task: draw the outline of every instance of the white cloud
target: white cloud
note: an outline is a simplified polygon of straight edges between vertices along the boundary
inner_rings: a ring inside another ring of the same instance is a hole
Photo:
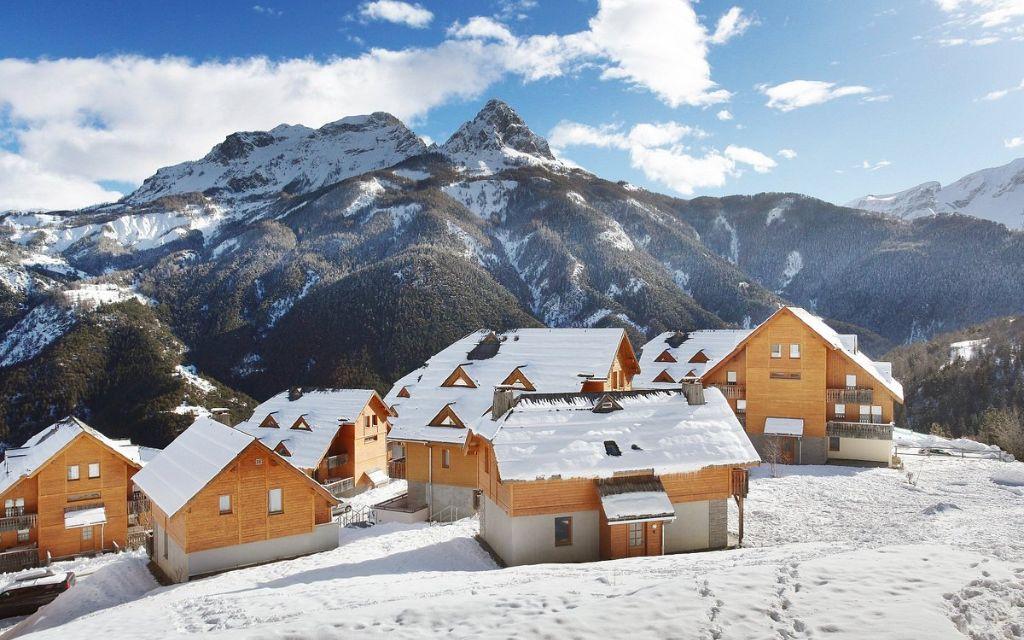
[[[785,112],[804,107],[821,104],[841,97],[871,93],[871,88],[857,85],[845,86],[838,86],[834,83],[830,82],[806,80],[795,80],[773,86],[761,85],[757,87],[768,99],[766,106]]]
[[[992,101],[1001,99],[1012,93],[1020,91],[1024,91],[1024,79],[1016,86],[1005,89],[993,91],[988,93],[981,98],[981,100]]]
[[[986,28],[1000,27],[1024,18],[1024,0],[935,0],[939,8],[958,20],[979,25]]]
[[[256,4],[252,6],[252,10],[258,13],[271,16],[279,16],[283,15],[283,11],[275,9],[272,7]]]
[[[887,160],[881,160],[874,163],[865,160],[859,165],[855,165],[854,168],[858,168],[863,169],[869,171],[875,171],[889,166],[893,163]]]
[[[733,119],[733,116],[730,111],[725,109],[721,109],[723,110],[718,111],[716,115],[717,119],[723,121],[728,121]]]
[[[961,37],[943,38],[937,41],[940,46],[947,47],[952,47],[968,45],[971,46],[985,46],[1000,42],[999,36],[986,36],[970,39]]]
[[[794,149],[784,148],[778,151],[777,154],[780,157],[789,160],[797,158],[797,153]]]
[[[707,59],[708,34],[687,0],[602,0],[586,31],[571,34],[518,36],[492,18],[476,17],[452,27],[451,36],[435,46],[392,50],[376,48],[348,58],[269,60],[263,57],[202,61],[174,57],[152,58],[130,55],[87,58],[25,60],[0,58],[0,109],[11,124],[0,136],[10,136],[19,155],[48,173],[90,181],[111,180],[139,182],[160,167],[201,156],[226,135],[237,130],[265,130],[284,122],[317,126],[353,114],[388,111],[403,119],[418,119],[440,104],[479,97],[488,87],[512,74],[527,82],[563,76],[585,67],[601,69],[601,78],[648,90],[670,106],[710,104],[728,99],[730,93],[715,85]],[[384,12],[385,2],[362,4],[366,11]]]
[[[433,19],[433,13],[419,4],[413,4],[397,0],[377,0],[360,5],[360,14],[364,19],[385,21],[397,24],[403,24],[413,28],[426,28]]]
[[[1016,148],[1024,146],[1024,136],[1017,136],[1019,137],[1014,137],[1004,140],[1004,146],[1009,149]]]
[[[700,129],[673,122],[637,124],[627,131],[616,125],[605,125],[594,127],[574,122],[562,121],[550,132],[549,141],[553,149],[560,155],[566,147],[583,146],[618,149],[628,152],[631,165],[642,172],[648,179],[662,184],[684,195],[691,195],[696,188],[722,187],[728,178],[740,176],[745,165],[760,173],[769,172],[777,163],[769,157],[753,149],[734,145],[727,146],[724,151],[708,149],[695,152],[684,144],[684,140],[704,138],[707,134]]]
[[[93,182],[76,176],[61,175],[48,171],[36,163],[10,152],[0,151],[0,210],[53,209],[74,209],[93,204],[118,200],[122,194],[104,189]]]
[[[745,15],[740,7],[734,6],[719,18],[714,32],[710,38],[711,44],[723,44],[732,38],[741,35],[751,26],[756,23],[753,17]]]

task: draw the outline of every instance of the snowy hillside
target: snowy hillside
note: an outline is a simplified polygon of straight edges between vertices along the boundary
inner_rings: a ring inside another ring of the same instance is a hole
[[[378,637],[399,638],[540,637],[775,639],[782,638],[884,639],[1018,638],[1024,621],[1024,544],[1018,526],[1024,519],[1024,464],[975,459],[909,458],[907,472],[827,466],[781,467],[781,477],[771,478],[763,467],[753,474],[747,508],[745,549],[590,563],[499,569],[475,541],[476,521],[465,520],[449,526],[389,525],[343,530],[339,549],[298,559],[229,572],[218,576],[125,597],[102,585],[114,581],[145,585],[145,567],[131,554],[105,566],[55,602],[47,624],[30,621],[39,638],[118,637],[126,629],[146,629],[149,638],[212,637]]]
[[[212,192],[222,198],[250,198],[287,191],[295,193],[309,191],[366,172],[390,166],[426,150],[424,143],[400,121],[390,114],[379,112],[370,115],[346,117],[315,130],[301,125],[281,125],[267,132],[242,132],[231,134],[204,158],[161,169],[126,199],[129,204],[142,204],[163,196],[192,192]]]
[[[944,213],[962,213],[1002,223],[1013,229],[1024,229],[1024,158],[1019,158],[1003,166],[981,170],[964,177],[944,187],[939,182],[927,182],[907,190],[891,194],[865,196],[849,202],[846,206],[890,215],[904,219]]]

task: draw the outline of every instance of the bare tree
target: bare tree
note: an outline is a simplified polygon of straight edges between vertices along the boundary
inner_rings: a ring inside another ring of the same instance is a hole
[[[777,472],[777,465],[781,462],[782,456],[782,447],[778,435],[765,435],[762,447],[764,459],[768,464],[772,477],[778,477]]]

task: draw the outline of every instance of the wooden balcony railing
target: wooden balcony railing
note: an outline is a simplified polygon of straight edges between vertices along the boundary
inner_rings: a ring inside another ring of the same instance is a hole
[[[745,399],[745,385],[727,384],[715,384],[710,386],[712,386],[720,390],[726,399]]]
[[[338,480],[330,481],[323,484],[323,487],[335,497],[338,498],[344,497],[345,493],[354,489],[354,478],[346,478]]]
[[[857,388],[855,389],[839,388],[833,389],[826,389],[826,401],[829,403],[852,404],[871,404],[873,400],[873,390],[869,388]]]
[[[388,474],[391,479],[406,479],[406,460],[403,456],[402,458],[396,458],[389,461],[388,466]]]
[[[37,514],[33,513],[26,513],[23,507],[13,507],[5,510],[5,516],[0,519],[0,532],[14,531],[35,528],[37,520]]]
[[[139,515],[149,513],[151,510],[149,499],[145,496],[140,494],[139,496],[128,501],[128,513],[131,515]]]
[[[0,552],[0,572],[6,573],[19,571],[39,565],[39,556],[38,545],[33,544]]]
[[[893,423],[888,423],[876,424],[865,422],[828,421],[826,425],[826,436],[864,439],[891,440],[894,426]]]

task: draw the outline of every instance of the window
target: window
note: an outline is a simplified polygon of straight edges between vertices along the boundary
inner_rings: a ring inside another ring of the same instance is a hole
[[[7,499],[5,502],[5,513],[6,517],[15,517],[24,515],[24,498],[18,498],[14,499]]]
[[[790,344],[790,359],[800,359],[800,344]]]
[[[163,553],[164,559],[168,559],[168,535],[167,530],[168,529],[164,528],[162,533]]]
[[[67,479],[70,481],[78,480],[80,476],[79,469],[79,465],[69,465],[67,472]]]
[[[840,438],[833,436],[829,438],[829,451],[834,452],[838,452],[840,449]]]
[[[274,488],[269,490],[268,495],[268,501],[269,505],[268,509],[269,513],[274,514],[283,513],[282,488]]]
[[[737,380],[737,371],[727,371],[727,383],[732,384],[736,384]]]
[[[845,417],[845,404],[835,404],[835,415],[838,417]]]
[[[451,464],[451,455],[449,449],[442,449],[441,454],[441,464],[442,468],[449,469]]]
[[[30,538],[30,529],[19,529],[17,532],[17,543],[25,543],[29,542]]]
[[[736,407],[738,412],[745,412],[746,410],[747,403],[745,399],[737,399],[736,403]]]
[[[483,448],[482,454],[484,473],[488,474],[490,473],[489,464],[488,450]]]
[[[859,409],[860,419],[861,422],[869,422],[870,420],[871,407],[868,405],[860,405]]]
[[[99,478],[100,476],[100,463],[90,463],[88,466],[88,476],[90,479]]]
[[[644,523],[628,523],[628,543],[630,548],[638,548],[644,546]]]
[[[856,389],[857,385],[857,379],[856,375],[852,374],[848,374],[845,376],[846,380],[846,385],[847,389]]]
[[[771,344],[771,358],[782,358],[782,344]]]
[[[871,409],[872,421],[875,423],[882,423],[882,406],[872,406]]]
[[[556,517],[554,520],[555,546],[570,546],[572,543],[572,517]]]
[[[368,444],[374,442],[378,440],[378,436],[376,435],[372,435],[374,436],[368,436],[364,438],[364,444]]]
[[[92,540],[93,536],[92,526],[82,527],[82,541]]]
[[[221,515],[230,514],[232,510],[231,503],[231,495],[219,495],[219,511]]]

